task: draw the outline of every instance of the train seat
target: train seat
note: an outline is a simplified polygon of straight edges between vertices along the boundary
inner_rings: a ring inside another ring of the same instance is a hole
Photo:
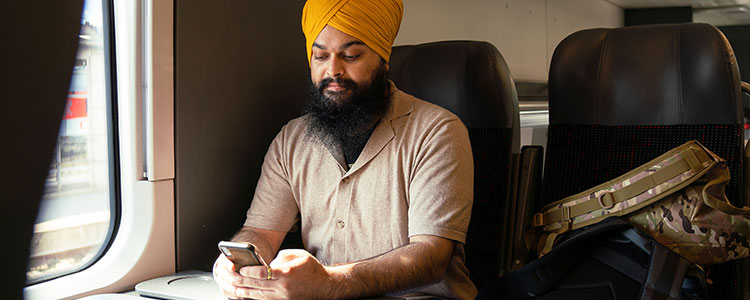
[[[732,177],[725,193],[734,205],[742,205],[743,127],[739,70],[730,45],[721,32],[711,25],[690,23],[584,30],[571,34],[560,43],[553,54],[549,75],[549,128],[541,195],[535,207],[540,207],[614,178],[689,140],[696,139],[712,151],[727,160]],[[713,282],[708,291],[712,299],[742,299],[738,278],[742,273],[739,261],[711,267],[709,277]]]
[[[497,49],[487,42],[467,41],[446,41],[394,47],[391,58],[389,76],[400,90],[439,105],[455,113],[468,127],[475,165],[474,205],[465,245],[466,261],[472,280],[479,289],[491,279],[496,278],[503,268],[502,249],[507,249],[507,213],[506,205],[512,197],[512,157],[518,153],[520,140],[518,102],[514,82],[504,59]]]

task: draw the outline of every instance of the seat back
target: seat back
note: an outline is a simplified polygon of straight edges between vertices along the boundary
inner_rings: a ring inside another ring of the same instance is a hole
[[[511,182],[512,156],[520,151],[518,100],[514,83],[504,59],[493,45],[485,42],[463,41],[449,41],[394,47],[390,62],[389,77],[402,91],[444,107],[457,115],[468,128],[475,164],[474,204],[465,246],[467,266],[472,280],[478,288],[499,275],[504,263],[502,254],[507,247],[507,205],[512,196]]]
[[[697,140],[715,153],[727,160],[732,177],[725,191],[731,202],[738,206],[742,200],[743,135],[740,79],[736,61],[729,43],[719,30],[708,24],[681,24],[583,30],[570,35],[559,44],[553,55],[549,76],[549,126],[544,175],[540,199],[537,208],[612,179],[691,139]],[[713,267],[710,275],[714,283],[710,289],[712,299],[741,299],[741,290],[738,284],[739,263],[729,263]]]

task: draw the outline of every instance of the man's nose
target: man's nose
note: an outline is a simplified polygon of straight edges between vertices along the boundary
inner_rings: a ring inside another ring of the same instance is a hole
[[[328,62],[326,69],[326,75],[327,75],[334,78],[342,76],[344,73],[343,63],[340,58],[333,56]]]

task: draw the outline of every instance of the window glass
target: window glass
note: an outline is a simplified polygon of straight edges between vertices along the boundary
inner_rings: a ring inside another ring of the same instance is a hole
[[[111,105],[107,90],[111,76],[107,74],[106,61],[108,57],[105,45],[105,29],[103,4],[101,0],[85,0],[81,23],[78,50],[75,62],[66,105],[61,126],[34,230],[27,274],[27,283],[34,283],[83,269],[94,261],[106,246],[113,223],[109,220],[114,217],[112,199],[113,192],[111,164],[114,156],[109,150],[113,144]]]

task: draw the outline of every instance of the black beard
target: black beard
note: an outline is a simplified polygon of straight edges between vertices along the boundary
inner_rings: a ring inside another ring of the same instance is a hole
[[[391,93],[386,71],[385,64],[381,64],[369,85],[358,86],[354,81],[347,79],[337,79],[327,78],[321,81],[317,86],[311,81],[309,87],[311,95],[307,101],[304,112],[309,121],[307,132],[308,137],[312,137],[322,142],[329,147],[341,147],[345,154],[354,152],[359,153],[366,143],[375,125],[385,114],[390,105]],[[341,92],[331,95],[337,99],[332,99],[323,92],[330,82],[334,82],[346,89],[343,93],[350,92],[350,96],[346,97]]]

